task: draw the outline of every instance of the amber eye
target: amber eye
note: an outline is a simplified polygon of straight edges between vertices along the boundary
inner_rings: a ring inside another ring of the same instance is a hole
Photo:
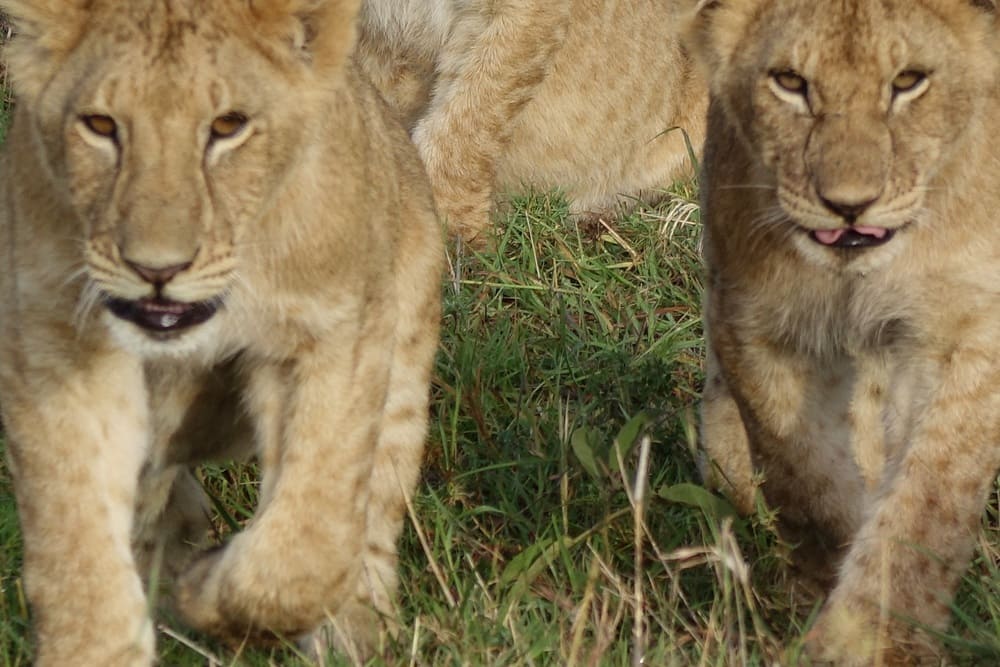
[[[807,81],[799,74],[791,70],[780,70],[771,72],[771,77],[779,87],[789,92],[805,95],[807,91]]]
[[[117,126],[115,120],[109,116],[98,114],[82,115],[80,119],[87,129],[96,135],[107,138],[113,139],[117,139]]]
[[[915,90],[927,79],[927,75],[922,72],[914,70],[905,70],[896,75],[892,82],[893,94],[903,93]]]
[[[212,139],[222,139],[232,137],[238,134],[246,125],[249,119],[244,113],[233,111],[217,117],[212,121],[210,129]]]

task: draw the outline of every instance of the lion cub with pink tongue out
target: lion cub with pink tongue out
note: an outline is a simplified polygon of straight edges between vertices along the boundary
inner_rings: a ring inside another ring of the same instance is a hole
[[[709,351],[701,433],[710,459],[705,472],[749,512],[757,479],[807,567],[820,576],[833,576],[832,590],[806,644],[811,656],[840,665],[907,664],[938,659],[932,632],[947,627],[951,598],[972,554],[980,516],[1000,460],[1000,148],[996,6],[986,0],[845,0],[831,4],[806,0],[689,0],[684,31],[710,82],[711,98],[702,187],[708,279],[705,306]]]

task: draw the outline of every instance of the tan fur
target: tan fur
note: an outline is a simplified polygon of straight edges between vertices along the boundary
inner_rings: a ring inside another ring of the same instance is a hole
[[[670,27],[669,3],[644,0],[365,0],[360,60],[377,85],[413,126],[413,137],[428,170],[440,210],[451,228],[471,240],[486,229],[496,194],[526,187],[563,190],[574,212],[606,214],[638,197],[654,197],[691,166],[681,127],[697,147],[703,136],[706,93]]]
[[[710,79],[711,96],[703,178],[709,355],[703,413],[703,439],[715,467],[705,470],[749,511],[756,470],[764,480],[761,489],[815,575],[834,575],[833,588],[807,642],[811,656],[843,665],[908,664],[937,659],[938,646],[919,626],[942,630],[949,621],[949,601],[970,558],[982,508],[1000,462],[1000,245],[995,216],[1000,208],[1000,106],[995,7],[977,0],[845,0],[820,4],[810,0],[691,0],[686,35]],[[852,222],[856,227],[895,230],[894,237],[875,247],[843,249],[820,243],[816,231],[843,229]],[[922,71],[926,80],[902,75]]]
[[[356,36],[357,0],[165,0],[64,2],[4,0],[18,32],[5,53],[19,102],[0,162],[0,395],[25,544],[24,577],[34,615],[39,665],[148,665],[154,661],[153,629],[143,579],[178,576],[159,587],[156,600],[170,600],[193,627],[236,642],[279,634],[294,640],[328,622],[344,647],[367,650],[394,609],[396,543],[405,514],[404,496],[415,486],[426,427],[429,376],[437,338],[442,247],[429,185],[406,133],[349,60]],[[206,500],[187,467],[207,458],[244,456],[257,452],[263,463],[261,499],[252,523],[224,548],[199,556],[191,546],[204,538]],[[151,299],[157,292],[174,302],[222,302],[214,317],[185,329],[155,333],[110,313],[107,299]],[[211,135],[212,121],[233,111],[244,113],[248,122],[232,136]],[[115,119],[114,136],[100,120],[87,123],[94,114]]]

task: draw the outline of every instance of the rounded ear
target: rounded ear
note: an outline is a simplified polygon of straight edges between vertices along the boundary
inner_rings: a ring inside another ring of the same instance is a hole
[[[739,41],[745,18],[759,4],[759,0],[679,0],[676,21],[679,38],[686,49],[701,68],[707,81],[712,82],[714,74],[730,57],[735,46]]]
[[[361,0],[251,0],[250,7],[262,30],[277,34],[278,38],[284,41],[296,52],[320,70],[340,68],[353,50],[357,39],[357,18],[360,11]]]
[[[973,6],[981,8],[987,11],[994,12],[997,10],[997,3],[993,0],[969,0]]]
[[[77,42],[86,22],[85,0],[64,1],[50,0],[29,1],[19,0],[0,0],[0,11],[5,12],[13,29],[13,36],[3,49],[3,56],[16,96],[28,102],[35,98],[44,84],[58,68],[67,54]]]

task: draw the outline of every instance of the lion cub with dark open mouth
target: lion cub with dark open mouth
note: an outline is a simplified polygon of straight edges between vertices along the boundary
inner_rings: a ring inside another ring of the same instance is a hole
[[[163,572],[180,574],[171,594],[180,613],[194,627],[237,642],[276,634],[297,638],[330,621],[347,646],[368,649],[384,616],[394,614],[396,543],[405,515],[405,496],[415,485],[426,431],[429,377],[437,341],[442,241],[428,182],[409,138],[351,62],[359,0],[234,0],[38,1],[2,0],[17,29],[6,55],[17,96],[17,111],[0,162],[0,398],[25,543],[24,574],[38,639],[37,665],[146,665],[154,663],[153,631],[142,582],[150,544],[164,548]],[[256,517],[224,548],[192,559],[183,546],[205,526],[199,489],[187,467],[211,455],[259,453],[264,471]],[[243,442],[229,437],[248,417],[254,434]]]

